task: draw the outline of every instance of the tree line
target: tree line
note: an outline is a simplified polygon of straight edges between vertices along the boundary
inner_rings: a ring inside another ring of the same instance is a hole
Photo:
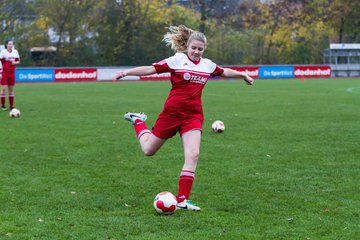
[[[222,65],[295,64],[321,64],[323,60],[323,51],[331,43],[360,43],[360,2],[351,0],[283,0],[253,1],[249,0],[237,1],[192,0],[186,1],[151,0],[3,0],[0,3],[0,40],[13,39],[22,57],[22,66],[95,66],[146,65],[174,54],[161,40],[168,26],[181,24],[204,32],[208,38],[208,47],[204,55]],[[45,48],[50,46],[56,47],[56,52],[30,52],[33,47]],[[177,2],[187,2],[182,4]]]

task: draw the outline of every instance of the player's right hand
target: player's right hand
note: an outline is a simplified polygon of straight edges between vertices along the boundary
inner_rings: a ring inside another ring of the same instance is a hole
[[[118,72],[115,76],[115,80],[119,80],[127,75],[127,73],[125,71],[122,71]]]
[[[253,85],[254,81],[254,79],[248,75],[246,75],[244,79],[247,84],[249,85]]]

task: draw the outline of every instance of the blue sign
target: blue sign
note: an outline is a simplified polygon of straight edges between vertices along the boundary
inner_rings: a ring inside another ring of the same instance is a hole
[[[54,69],[16,69],[15,74],[16,83],[17,82],[53,82],[54,80]]]
[[[260,66],[259,69],[259,78],[293,78],[294,76],[294,67],[292,66]]]

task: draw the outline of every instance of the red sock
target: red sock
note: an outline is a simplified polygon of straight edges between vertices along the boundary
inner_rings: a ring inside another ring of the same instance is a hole
[[[14,94],[10,94],[8,98],[9,98],[10,109],[12,109],[14,106]]]
[[[134,128],[137,136],[139,140],[141,137],[142,136],[147,133],[151,133],[148,129],[145,123],[145,122],[142,121],[138,119],[134,121]]]
[[[4,108],[5,108],[6,95],[4,94],[2,94],[1,97],[1,107]]]
[[[182,202],[186,199],[189,199],[190,194],[192,187],[192,185],[194,180],[195,174],[193,171],[186,170],[182,170],[180,175],[179,182],[178,196],[177,197],[178,202]]]

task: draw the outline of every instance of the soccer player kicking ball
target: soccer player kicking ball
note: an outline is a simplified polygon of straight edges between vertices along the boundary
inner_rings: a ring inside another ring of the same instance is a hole
[[[248,85],[252,85],[254,80],[250,76],[228,68],[223,68],[218,66],[210,60],[202,57],[207,43],[206,36],[202,33],[181,25],[169,27],[169,32],[165,34],[163,41],[175,51],[175,55],[155,63],[151,66],[136,67],[125,71],[119,71],[114,78],[118,79],[128,76],[141,76],[167,72],[171,72],[171,78],[172,88],[161,112],[153,128],[152,132],[148,129],[145,123],[147,116],[143,113],[128,112],[123,116],[126,120],[130,121],[133,125],[142,150],[146,156],[152,156],[159,150],[166,140],[172,137],[179,131],[183,144],[185,161],[180,174],[177,199],[178,203],[176,208],[197,211],[201,209],[191,202],[189,198],[195,176],[195,172],[199,156],[200,145],[202,132],[203,116],[201,97],[202,91],[210,76],[216,76],[229,77],[233,78],[238,77],[244,79]]]

